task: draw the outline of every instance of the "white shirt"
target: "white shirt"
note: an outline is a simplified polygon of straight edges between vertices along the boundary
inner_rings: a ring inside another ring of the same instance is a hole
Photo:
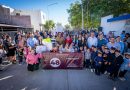
[[[92,45],[97,46],[97,43],[98,41],[96,37],[89,37],[87,41],[88,45],[88,46],[90,49]]]

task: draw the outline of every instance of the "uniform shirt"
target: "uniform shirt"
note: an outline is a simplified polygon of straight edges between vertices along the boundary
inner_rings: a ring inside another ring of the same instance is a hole
[[[103,63],[101,62],[103,62],[103,58],[98,56],[94,59],[94,61],[96,66],[101,66],[101,64],[99,62]]]

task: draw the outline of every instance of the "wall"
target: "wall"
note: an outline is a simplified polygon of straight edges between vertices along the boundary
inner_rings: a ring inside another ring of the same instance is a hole
[[[101,18],[101,27],[103,27],[103,30],[104,34],[108,34],[109,31],[115,31],[115,34],[116,36],[121,34],[122,30],[126,30],[125,29],[126,20],[117,21],[111,22],[107,22],[107,19],[113,18],[113,15],[111,15]]]
[[[35,30],[41,30],[41,26],[40,25],[45,23],[45,17],[42,11],[38,10],[33,11],[35,10],[13,10],[15,11],[11,14],[16,15],[16,13],[20,13],[20,15],[30,15],[31,19],[31,25],[34,29]],[[44,18],[43,19],[43,17],[44,17]]]
[[[10,9],[9,8],[5,8],[0,5],[0,23],[3,24],[9,24],[10,22]]]
[[[12,20],[12,24],[25,27],[28,28],[32,27],[31,26],[31,21],[30,16],[21,16],[15,15],[11,15],[11,20],[12,18],[11,22]]]

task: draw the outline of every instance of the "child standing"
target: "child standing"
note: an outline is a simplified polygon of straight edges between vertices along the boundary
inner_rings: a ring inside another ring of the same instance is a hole
[[[91,61],[91,72],[94,72],[95,71],[94,67],[95,69],[95,64],[94,60],[97,55],[98,51],[97,53],[97,47],[96,46],[92,46],[91,58],[90,63]]]
[[[31,49],[27,46],[25,46],[23,52],[25,60],[26,60],[28,54],[30,50]]]
[[[114,68],[113,68],[115,57],[115,48],[113,47],[111,47],[110,52],[108,56],[108,60],[107,71],[108,73],[112,73],[112,72]],[[108,78],[112,79],[112,76],[110,74]]]
[[[19,49],[18,56],[19,61],[19,65],[21,65],[23,61],[23,49]]]
[[[110,77],[114,80],[117,78],[119,70],[121,66],[121,65],[124,61],[122,55],[121,55],[119,50],[115,50],[115,54],[116,58],[115,57],[114,64],[112,66],[113,68],[111,74],[110,72]]]
[[[124,54],[125,58],[124,56],[124,61],[122,65],[121,66],[119,74],[119,79],[122,81],[126,80],[125,77],[124,77],[127,72],[130,71],[130,53],[126,53]]]
[[[101,67],[103,62],[102,52],[101,53],[99,50],[98,55],[95,59],[94,62],[95,60],[95,73],[96,75],[100,75],[101,71]]]
[[[89,48],[87,49],[86,47],[85,54],[85,58],[86,64],[86,68],[89,68],[91,64],[90,61],[91,57],[91,53]]]

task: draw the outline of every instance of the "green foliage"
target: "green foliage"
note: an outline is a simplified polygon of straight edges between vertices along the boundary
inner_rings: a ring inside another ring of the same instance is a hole
[[[96,27],[98,27],[100,25],[100,21],[101,17],[106,16],[112,14],[116,17],[117,16],[124,13],[130,13],[130,0],[81,0],[83,5],[84,13],[84,24],[85,28]],[[69,9],[67,10],[69,14],[69,21],[71,25],[72,26],[76,28],[81,28],[82,19],[82,15],[80,14],[82,14],[81,9],[81,2],[80,4],[77,0],[77,2],[71,4]]]
[[[66,24],[65,26],[65,30],[70,30],[70,28],[71,28],[69,24]]]
[[[44,28],[47,30],[49,30],[53,29],[55,25],[54,21],[50,20],[48,21],[46,21],[45,25],[44,23]]]

